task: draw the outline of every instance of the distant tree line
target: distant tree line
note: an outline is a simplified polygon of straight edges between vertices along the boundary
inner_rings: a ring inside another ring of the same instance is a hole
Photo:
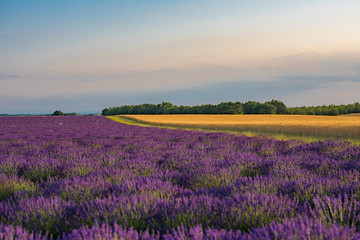
[[[254,101],[249,101],[245,103],[237,102],[222,102],[216,105],[210,104],[191,106],[175,105],[169,102],[163,102],[160,104],[151,104],[147,103],[138,105],[126,105],[106,108],[102,110],[102,115],[140,114],[290,114],[313,115],[337,115],[353,113],[360,113],[360,104],[358,103],[343,105],[327,105],[307,107],[305,106],[288,108],[283,102],[273,99],[273,100],[262,103]]]
[[[8,117],[25,116],[78,116],[79,114],[75,112],[67,113],[63,113],[63,112],[59,110],[57,110],[52,113],[53,114],[0,114],[0,117]],[[88,115],[99,115],[97,114],[85,114]]]
[[[78,116],[78,114],[74,112],[70,113],[64,113],[60,110],[57,110],[53,112],[52,116]]]
[[[345,105],[332,105],[312,106],[308,107],[304,106],[300,107],[287,108],[287,110],[289,114],[308,115],[331,115],[335,116],[344,114],[359,113],[360,113],[360,103],[357,102],[357,103]]]
[[[262,103],[251,101],[245,103],[237,102],[222,102],[216,105],[210,104],[199,105],[193,106],[176,106],[169,102],[163,102],[160,104],[148,104],[148,103],[137,105],[126,105],[115,107],[106,108],[102,111],[102,115],[136,114],[245,114],[276,114],[274,113],[282,114],[286,113],[286,105],[282,102],[276,100],[272,100],[267,102]]]
[[[33,116],[31,114],[0,114],[0,117],[18,117]]]

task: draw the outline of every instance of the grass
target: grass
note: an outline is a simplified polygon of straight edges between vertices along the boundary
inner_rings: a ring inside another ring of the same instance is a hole
[[[173,128],[178,128],[192,130],[218,131],[236,134],[244,134],[248,136],[264,135],[265,134],[275,138],[283,140],[294,139],[298,139],[307,142],[322,140],[325,138],[330,139],[340,139],[349,141],[355,144],[360,144],[360,116],[320,116],[298,115],[121,115],[108,117],[111,119],[123,123],[133,125]]]
[[[146,126],[146,127],[150,126],[154,126],[154,124],[146,123],[144,123],[135,119],[130,117],[120,116],[108,116],[106,117],[117,122],[126,124],[131,125]]]

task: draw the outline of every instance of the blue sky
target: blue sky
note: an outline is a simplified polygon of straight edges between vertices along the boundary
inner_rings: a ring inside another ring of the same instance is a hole
[[[266,101],[275,98],[283,101],[289,106],[332,104],[346,104],[360,101],[360,20],[358,13],[360,2],[347,0],[341,1],[324,0],[308,1],[185,1],[20,1],[0,1],[0,113],[50,113],[57,109],[67,112],[99,112],[106,107],[147,102],[158,103],[164,101],[190,105],[231,101]]]

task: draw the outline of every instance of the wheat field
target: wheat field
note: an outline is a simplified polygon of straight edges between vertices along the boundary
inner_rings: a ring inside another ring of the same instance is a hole
[[[121,117],[132,119],[136,121],[153,125],[161,126],[184,127],[213,130],[244,131],[253,131],[267,133],[271,133],[290,134],[308,136],[333,137],[352,138],[360,138],[360,115],[326,116],[302,115],[198,115],[193,115],[121,115]]]

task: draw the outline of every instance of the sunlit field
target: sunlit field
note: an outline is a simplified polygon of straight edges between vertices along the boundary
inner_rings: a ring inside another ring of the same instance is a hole
[[[179,240],[184,239],[211,240],[234,239],[240,240],[307,239],[360,239],[360,147],[346,142],[324,141],[305,143],[297,140],[283,141],[264,136],[252,137],[241,135],[149,127],[133,126],[116,122],[101,116],[81,117],[0,117],[0,239],[34,240],[57,239],[116,239]]]
[[[125,117],[142,122],[156,125],[184,127],[193,128],[213,130],[244,131],[253,131],[261,133],[268,133],[291,134],[296,135],[326,137],[352,139],[360,138],[360,115],[340,116],[322,116],[300,115],[197,115],[193,115],[122,115]]]

